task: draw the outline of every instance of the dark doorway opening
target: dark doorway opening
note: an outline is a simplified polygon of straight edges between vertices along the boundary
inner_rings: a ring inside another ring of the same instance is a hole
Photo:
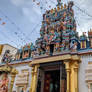
[[[52,63],[40,64],[39,72],[38,75],[37,88],[37,92],[66,92],[67,86],[67,77],[65,67],[66,66],[62,63],[64,62],[54,62]]]
[[[44,85],[44,91],[42,92],[60,92],[60,70],[57,70],[53,71],[47,71],[45,72]]]
[[[50,44],[50,56],[52,56],[54,51],[54,44]]]

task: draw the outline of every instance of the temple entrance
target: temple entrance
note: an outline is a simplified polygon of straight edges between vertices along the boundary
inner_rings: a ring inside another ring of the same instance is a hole
[[[44,85],[44,92],[60,92],[60,70],[56,70],[54,71],[47,71],[45,72]]]
[[[65,82],[67,82],[66,78],[67,80],[66,76],[67,78],[66,74],[65,65],[61,62],[55,62],[51,63],[41,64],[39,69],[38,78],[37,87],[37,91],[35,92],[66,92],[66,90],[67,86],[66,88],[67,83]]]

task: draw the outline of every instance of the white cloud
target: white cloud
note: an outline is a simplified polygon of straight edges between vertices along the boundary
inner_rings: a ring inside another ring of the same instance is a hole
[[[11,0],[12,3],[17,6],[22,6],[27,5],[33,2],[31,1],[33,0]]]
[[[11,1],[14,5],[18,6],[23,4],[25,0],[11,0]]]

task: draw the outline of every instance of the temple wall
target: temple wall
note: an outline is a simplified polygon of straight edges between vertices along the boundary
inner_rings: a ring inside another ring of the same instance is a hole
[[[88,55],[83,55],[85,56],[81,56],[81,63],[79,65],[79,74],[78,75],[79,79],[78,84],[79,82],[79,92],[88,92],[88,87],[86,82],[85,81],[85,71],[87,67],[89,61],[92,61],[92,56]]]
[[[31,67],[29,67],[29,64],[20,64],[20,65],[14,65],[13,67],[17,69],[20,72],[16,75],[15,82],[14,81],[13,92],[18,92],[18,88],[19,86],[24,86],[24,85],[20,84],[22,82],[21,77],[19,82],[17,80],[19,80],[19,78],[18,75],[22,75],[22,72],[23,70],[27,70],[28,69],[29,75],[28,75],[28,84],[26,85],[27,87],[25,91],[28,92],[29,89],[30,89],[30,85],[31,85]],[[19,83],[19,85],[15,85]],[[17,83],[18,82],[18,83]]]

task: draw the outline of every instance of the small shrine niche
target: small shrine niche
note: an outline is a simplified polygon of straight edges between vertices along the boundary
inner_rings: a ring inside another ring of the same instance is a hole
[[[22,55],[23,59],[24,59],[28,58],[30,54],[30,46],[24,46],[23,49],[23,57]]]
[[[86,49],[87,47],[87,37],[85,33],[84,31],[82,36],[80,36],[80,39],[81,49]]]
[[[92,48],[92,30],[91,28],[89,32],[88,30],[88,36],[89,40],[90,48]]]
[[[20,48],[22,49],[18,49],[16,55],[15,56],[15,60],[23,60],[33,57],[35,52],[35,45],[34,47],[33,43],[31,43],[26,45],[22,47]]]

